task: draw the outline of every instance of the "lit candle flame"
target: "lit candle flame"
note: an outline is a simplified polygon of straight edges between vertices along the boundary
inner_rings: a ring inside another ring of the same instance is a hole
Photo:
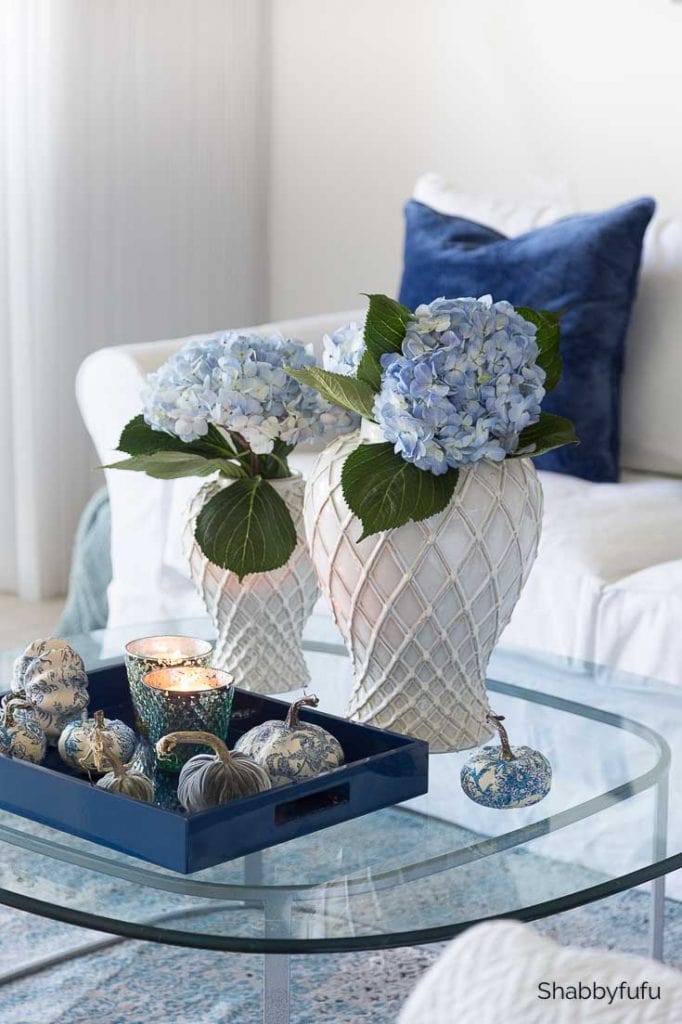
[[[188,660],[209,655],[213,649],[210,642],[196,638],[177,636],[151,636],[131,641],[126,646],[126,650],[130,656],[140,658],[150,662],[156,661],[160,666],[173,665],[181,665]]]
[[[209,668],[189,666],[177,666],[155,670],[144,676],[144,683],[156,689],[172,693],[185,693],[220,689],[229,687],[233,681],[233,677],[225,672]]]

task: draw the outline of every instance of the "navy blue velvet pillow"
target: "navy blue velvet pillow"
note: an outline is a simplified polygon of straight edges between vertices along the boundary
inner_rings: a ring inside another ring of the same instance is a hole
[[[463,218],[444,215],[414,200],[406,204],[406,239],[400,301],[412,309],[441,296],[450,297],[492,295],[494,299],[551,311],[563,311],[561,348],[564,366],[561,382],[543,403],[543,409],[572,420],[582,444],[564,447],[536,459],[538,468],[563,472],[601,483],[619,480],[619,404],[625,337],[635,295],[643,237],[656,205],[651,198],[643,198],[602,213],[573,216],[511,239],[487,227]]]

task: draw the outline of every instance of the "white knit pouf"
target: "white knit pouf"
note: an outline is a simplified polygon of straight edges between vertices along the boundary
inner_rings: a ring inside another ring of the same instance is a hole
[[[400,1013],[398,1024],[573,1024],[678,1024],[682,1018],[682,974],[649,959],[613,952],[562,947],[524,925],[512,922],[493,922],[474,927],[452,942],[434,965],[423,975]]]

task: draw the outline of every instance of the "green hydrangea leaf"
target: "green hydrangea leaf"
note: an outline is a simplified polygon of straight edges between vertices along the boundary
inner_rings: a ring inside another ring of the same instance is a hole
[[[348,506],[361,521],[363,526],[362,539],[378,532],[396,528],[408,522],[426,519],[444,510],[452,498],[458,478],[458,470],[452,469],[440,476],[419,469],[394,452],[392,444],[387,443],[362,444],[347,457],[342,472],[342,490]]]
[[[400,352],[406,331],[406,324],[412,315],[411,311],[400,303],[383,294],[368,294],[369,306],[364,331],[364,339],[366,350],[359,364],[357,378],[367,384],[375,392],[379,391],[381,384],[381,355],[393,352]]]
[[[273,451],[269,454],[262,454],[258,456],[259,475],[266,479],[280,479],[292,476],[288,463],[288,458],[294,448],[294,445],[289,445],[277,438],[274,442]]]
[[[381,375],[382,369],[380,363],[366,350],[362,356],[357,371],[357,379],[369,386],[373,394],[379,393],[381,387]]]
[[[118,445],[118,450],[132,456],[146,455],[164,451],[188,452],[208,458],[219,457],[229,457],[231,453],[226,441],[213,425],[209,425],[207,435],[192,442],[184,442],[179,438],[164,431],[156,431],[146,422],[141,414],[131,420],[123,429]]]
[[[315,389],[325,398],[335,404],[371,420],[373,413],[374,392],[367,383],[353,377],[330,372],[318,367],[312,366],[295,370],[287,367],[287,372],[298,381]]]
[[[102,467],[106,469],[117,469],[144,473],[153,478],[167,480],[185,477],[203,477],[219,472],[228,477],[235,478],[243,476],[244,472],[238,464],[219,459],[211,459],[186,451],[163,451],[134,457]]]
[[[580,442],[571,421],[563,417],[542,411],[538,422],[522,431],[519,437],[519,446],[512,458],[527,456],[536,456],[569,444],[579,444]]]
[[[536,362],[546,373],[545,389],[548,393],[555,388],[559,381],[562,371],[562,360],[560,352],[560,324],[561,314],[543,310],[536,311],[526,307],[516,307],[516,311],[528,321],[537,327],[536,340],[540,351]]]
[[[236,573],[240,580],[248,574],[277,569],[286,563],[293,552],[297,542],[296,530],[290,513],[285,503],[270,483],[259,477],[248,477],[236,481],[212,497],[197,516],[195,536],[200,548],[212,563]]]
[[[234,431],[229,433],[232,451],[237,462],[246,471],[240,475],[261,476],[265,479],[273,479],[289,477],[292,475],[288,463],[288,457],[293,450],[293,446],[287,444],[280,439],[276,439],[273,444],[273,451],[269,454],[257,454],[252,451],[243,437]]]

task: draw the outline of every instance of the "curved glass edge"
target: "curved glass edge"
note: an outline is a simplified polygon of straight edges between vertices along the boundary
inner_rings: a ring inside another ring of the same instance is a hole
[[[516,911],[474,919],[434,928],[374,935],[324,939],[239,938],[180,931],[132,922],[125,922],[62,907],[0,889],[0,902],[13,908],[65,923],[126,938],[182,947],[241,953],[293,955],[300,954],[367,951],[435,943],[449,940],[476,924],[496,920],[515,920],[530,922],[581,906],[638,886],[682,867],[682,853],[608,881]],[[206,914],[215,913],[215,908],[206,908]]]
[[[179,931],[142,923],[121,921],[49,903],[0,888],[0,903],[56,920],[129,938],[189,947],[239,952],[270,953],[325,952],[377,949],[442,941],[451,938],[474,924],[476,920],[414,931],[332,939],[250,939]],[[659,754],[656,764],[642,775],[607,792],[550,817],[492,839],[485,840],[462,853],[471,855],[457,861],[460,851],[375,876],[372,884],[409,873],[412,878],[435,873],[509,848],[573,823],[661,782],[669,768],[671,753],[666,740],[649,727],[623,716],[552,695],[495,680],[487,680],[491,690],[588,718],[628,731],[649,743]],[[7,841],[41,853],[156,888],[196,895],[263,901],[269,893],[285,894],[310,893],[322,888],[328,894],[334,883],[294,886],[248,886],[193,882],[184,876],[162,876],[143,868],[128,868],[102,857],[60,847],[11,830],[0,829],[0,834],[15,833]],[[530,921],[582,905],[622,891],[682,867],[681,853],[586,889],[542,903],[480,920],[511,918]],[[304,640],[305,650],[347,657],[347,650],[339,644]],[[341,883],[347,893],[350,879]],[[215,913],[217,908],[211,907],[206,913]]]

